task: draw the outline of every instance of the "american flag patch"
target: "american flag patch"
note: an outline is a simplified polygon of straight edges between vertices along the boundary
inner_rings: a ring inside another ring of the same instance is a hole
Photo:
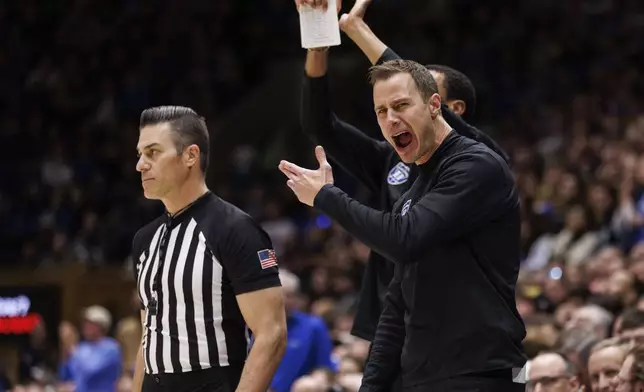
[[[264,269],[277,266],[277,260],[276,255],[274,250],[270,249],[266,249],[257,252],[260,263],[262,269]]]

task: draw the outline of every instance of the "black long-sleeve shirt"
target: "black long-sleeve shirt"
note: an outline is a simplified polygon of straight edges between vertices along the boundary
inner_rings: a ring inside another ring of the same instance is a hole
[[[525,361],[521,343],[525,335],[525,328],[515,306],[515,287],[520,264],[519,251],[520,220],[518,194],[512,174],[506,162],[497,154],[482,144],[452,132],[440,146],[427,163],[419,166],[419,175],[409,191],[395,204],[392,212],[378,211],[362,205],[332,185],[324,186],[315,198],[314,206],[337,222],[351,234],[376,251],[395,262],[395,274],[388,291],[363,379],[362,392],[387,391],[401,369],[404,388],[426,385],[448,377],[522,367]],[[367,161],[368,156],[355,154]]]
[[[417,166],[403,163],[395,151],[387,142],[374,140],[356,128],[338,118],[332,111],[327,77],[312,78],[304,76],[302,92],[301,123],[303,131],[315,142],[322,145],[332,161],[379,196],[378,207],[383,210],[390,211],[397,200],[406,192],[417,177]],[[371,252],[362,283],[352,334],[370,341],[373,340],[387,289],[394,274],[394,265],[376,252]],[[498,145],[487,135],[464,121],[444,104],[442,108],[443,117],[459,134],[484,143],[507,161],[508,157]],[[390,49],[386,49],[378,63],[401,58]]]

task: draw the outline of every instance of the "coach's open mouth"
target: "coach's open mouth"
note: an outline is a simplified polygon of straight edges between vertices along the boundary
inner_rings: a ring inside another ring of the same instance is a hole
[[[392,136],[394,143],[397,148],[404,148],[410,145],[412,141],[413,138],[411,133],[407,131],[402,131]]]

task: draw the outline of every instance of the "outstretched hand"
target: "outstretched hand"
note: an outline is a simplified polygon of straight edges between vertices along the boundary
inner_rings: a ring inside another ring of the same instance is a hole
[[[297,197],[300,202],[309,206],[313,206],[314,200],[321,188],[325,185],[334,183],[332,169],[327,160],[326,154],[321,146],[315,147],[315,154],[320,167],[316,170],[305,169],[287,161],[281,161],[279,165],[280,171],[285,174],[288,179],[287,184]]]

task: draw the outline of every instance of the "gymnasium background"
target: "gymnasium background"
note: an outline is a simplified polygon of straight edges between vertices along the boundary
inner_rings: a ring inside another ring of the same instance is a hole
[[[140,335],[129,251],[134,231],[163,211],[160,203],[144,200],[135,166],[138,114],[146,107],[163,104],[189,105],[208,119],[212,151],[208,185],[217,193],[256,217],[271,235],[282,267],[296,273],[301,282],[303,309],[324,319],[335,346],[334,356],[343,374],[360,373],[368,345],[349,336],[354,301],[368,251],[323,216],[297,203],[277,169],[278,160],[286,158],[313,167],[313,146],[302,136],[298,122],[299,89],[305,52],[301,49],[297,14],[290,0],[55,0],[0,1],[0,185],[0,385],[30,384],[33,391],[55,390],[57,369],[72,348],[83,307],[104,305],[114,316],[112,335],[122,343],[124,372],[119,391],[129,391],[128,374]],[[590,300],[615,314],[638,305],[644,274],[644,78],[644,2],[636,0],[496,1],[441,0],[375,0],[365,18],[377,35],[402,56],[425,63],[447,64],[469,75],[479,92],[476,112],[468,120],[495,137],[511,156],[522,196],[524,264],[518,288],[518,303],[528,325],[527,348],[559,345],[574,308]],[[331,76],[335,110],[343,118],[379,138],[365,72],[369,64],[345,35],[342,46],[332,49]],[[372,200],[366,190],[336,168],[337,184],[364,202]],[[324,387],[340,387],[338,379],[328,375]]]

